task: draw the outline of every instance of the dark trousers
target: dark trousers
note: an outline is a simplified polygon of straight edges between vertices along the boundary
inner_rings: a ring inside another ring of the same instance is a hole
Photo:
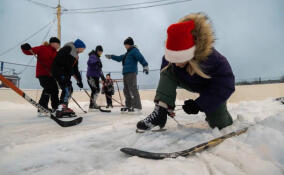
[[[106,102],[107,100],[107,105],[111,105],[112,107],[112,92],[105,92]]]
[[[58,88],[56,81],[53,77],[45,76],[42,76],[38,77],[40,84],[43,88],[43,89],[39,102],[40,105],[45,108],[48,109],[49,98],[50,99],[51,97],[51,105],[53,109],[57,109],[58,105],[59,105],[59,101],[58,94],[59,93]]]
[[[160,79],[157,90],[156,91],[155,101],[161,101],[165,103],[169,106],[175,107],[176,95],[176,91],[177,87],[180,87],[189,91],[192,91],[189,85],[185,83],[180,79],[177,77],[174,71],[172,65],[171,67],[160,73]],[[228,113],[226,102],[224,102],[217,107],[214,112],[207,114],[206,115],[206,120],[210,126],[211,128],[217,127],[221,129],[232,124],[233,122],[232,118],[229,112]]]
[[[140,99],[140,95],[137,86],[137,74],[135,73],[128,73],[124,75],[123,76],[124,88],[123,90],[125,98],[125,101],[126,107],[131,108],[131,107],[139,109],[142,109],[141,101]]]
[[[60,97],[60,104],[64,104],[68,105],[69,101],[70,97],[71,98],[73,91],[72,83],[71,78],[70,76],[65,76],[63,75],[58,78],[57,77],[57,81],[62,91]]]
[[[100,89],[99,78],[95,77],[91,77],[87,76],[87,81],[90,87],[91,91],[90,107],[91,106],[92,106],[96,103],[96,99],[97,99],[99,92],[100,94]]]

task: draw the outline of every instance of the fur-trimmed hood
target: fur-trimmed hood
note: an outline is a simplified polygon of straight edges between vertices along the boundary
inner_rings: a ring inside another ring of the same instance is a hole
[[[212,52],[213,45],[215,41],[214,32],[209,19],[204,13],[192,13],[180,19],[179,22],[183,22],[191,20],[193,20],[195,24],[195,27],[193,31],[192,32],[193,35],[195,40],[195,45],[196,49],[194,54],[194,58],[197,62],[204,61],[207,59],[207,58]]]

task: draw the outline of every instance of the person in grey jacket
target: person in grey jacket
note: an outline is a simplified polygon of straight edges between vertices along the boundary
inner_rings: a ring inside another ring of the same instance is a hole
[[[139,92],[137,86],[138,63],[139,62],[143,67],[143,72],[147,74],[149,73],[148,63],[135,45],[133,40],[130,36],[124,41],[124,45],[127,51],[125,54],[118,56],[106,54],[106,58],[114,60],[118,62],[122,62],[123,69],[122,73],[123,73],[124,90],[125,101],[126,107],[121,109],[121,112],[136,113],[140,113],[142,108]]]

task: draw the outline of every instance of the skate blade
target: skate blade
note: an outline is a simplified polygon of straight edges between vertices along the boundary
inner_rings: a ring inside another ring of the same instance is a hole
[[[67,114],[69,115],[64,115],[56,118],[73,118],[78,116],[75,114]]]
[[[146,130],[144,130],[136,129],[136,133],[140,133],[151,132],[162,132],[168,130],[164,128],[160,129],[162,128],[158,129]]]

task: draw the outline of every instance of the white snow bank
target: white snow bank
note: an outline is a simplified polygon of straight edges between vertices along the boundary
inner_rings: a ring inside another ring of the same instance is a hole
[[[24,105],[17,105],[6,102],[0,102],[0,175],[31,175],[35,174],[40,175],[73,175],[129,174],[133,175],[162,174],[187,174],[199,175],[216,174],[264,175],[271,174],[276,175],[284,174],[284,105],[270,99],[263,101],[255,101],[236,104],[228,104],[235,121],[234,125],[220,131],[216,129],[210,129],[204,121],[204,114],[190,116],[181,111],[177,111],[177,120],[184,126],[178,127],[170,117],[166,126],[168,130],[160,133],[151,132],[142,134],[135,133],[136,124],[138,120],[142,119],[153,110],[153,102],[143,101],[144,115],[140,116],[121,115],[118,109],[114,109],[111,114],[97,113],[80,114],[85,117],[83,123],[78,126],[67,128],[61,128],[49,119],[36,117],[36,110],[28,104]],[[175,151],[189,148],[203,142],[248,125],[255,124],[244,134],[227,140],[214,148],[192,157],[160,160],[149,160],[136,157],[128,157],[118,150],[123,147],[134,147],[150,151],[161,152]],[[87,109],[88,103],[79,103]],[[77,111],[82,112],[74,106]]]

